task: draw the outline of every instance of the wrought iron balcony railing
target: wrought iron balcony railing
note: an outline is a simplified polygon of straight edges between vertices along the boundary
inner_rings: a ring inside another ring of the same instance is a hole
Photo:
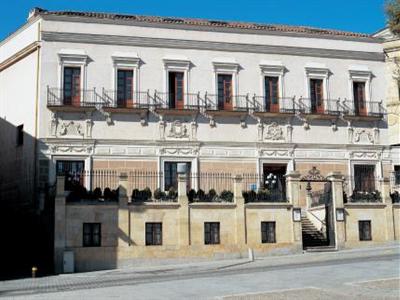
[[[308,114],[331,115],[339,115],[345,111],[345,109],[341,103],[340,104],[340,99],[323,99],[318,102],[314,101],[310,98],[301,98],[298,100],[302,103],[305,110],[304,112]]]
[[[264,96],[260,96],[254,95],[252,99],[253,104],[252,106],[255,112],[278,113],[295,113],[302,110],[301,106],[295,101],[294,97],[290,97],[278,98],[271,102]]]
[[[153,104],[156,108],[166,109],[187,110],[199,110],[204,107],[205,107],[204,100],[200,97],[200,93],[182,93],[180,96],[176,93],[168,93],[155,91],[152,98]]]
[[[103,89],[101,93],[97,93],[95,89],[68,90],[64,89],[47,87],[47,107],[73,107],[88,108],[100,105],[104,107],[117,108],[131,108],[148,109],[152,107],[157,109],[176,110],[196,110],[225,111],[246,112],[251,111],[265,113],[285,113],[293,114],[297,113],[325,115],[342,115],[373,117],[383,117],[384,113],[383,102],[369,101],[356,106],[352,100],[329,99],[325,99],[318,105],[309,98],[301,98],[290,97],[278,98],[272,101],[264,96],[236,95],[230,96],[206,93],[202,95],[200,93],[184,93],[180,95],[173,93],[142,91],[135,91],[131,93],[122,93],[117,90],[107,90]]]
[[[80,89],[78,90],[69,90],[57,88],[53,88],[47,87],[47,106],[58,107],[56,106],[85,107],[94,107],[98,104],[104,104],[101,97],[97,94],[95,89],[87,90]]]
[[[104,90],[102,94],[104,102],[106,107],[119,108],[149,108],[151,104],[149,92],[147,91],[144,92],[140,91],[135,91],[132,93],[125,94],[120,92],[116,90]]]
[[[253,106],[253,104],[249,96],[250,95],[234,95],[228,96],[224,95],[212,94],[206,92],[204,97],[205,103],[205,109],[213,111],[246,111],[250,110]]]
[[[382,101],[378,102],[379,101],[366,101],[357,105],[355,105],[354,101],[350,100],[346,100],[342,103],[348,115],[355,116],[363,116],[378,117],[382,117],[384,114],[384,109],[382,105]]]

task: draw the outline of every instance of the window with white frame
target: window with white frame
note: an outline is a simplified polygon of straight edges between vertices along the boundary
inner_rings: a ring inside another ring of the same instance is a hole
[[[82,102],[86,102],[90,101],[90,97],[85,93],[86,87],[86,69],[88,60],[88,56],[84,50],[76,49],[63,49],[58,52],[59,62],[59,87],[58,94],[56,91],[52,91],[53,94],[57,94],[60,100],[60,104],[65,105],[80,106]]]
[[[302,99],[302,101],[306,108],[309,113],[313,113],[318,114],[324,113],[325,109],[325,105],[329,98],[329,76],[330,72],[325,65],[321,64],[309,64],[305,67],[306,83],[306,87],[307,97]]]
[[[104,91],[106,99],[117,107],[122,107],[131,108],[140,105],[139,86],[139,73],[140,59],[136,53],[127,53],[117,52],[112,55],[113,65],[113,84],[112,82],[113,89]]]
[[[164,108],[175,109],[183,109],[189,106],[196,105],[196,103],[190,103],[195,97],[190,97],[189,82],[189,74],[191,63],[187,57],[181,56],[168,56],[163,58],[165,74],[164,77],[164,94],[158,97],[163,101]]]
[[[368,104],[371,99],[371,83],[372,73],[367,66],[351,66],[349,70],[349,99],[351,99],[350,103],[346,103],[349,107],[352,113],[356,115],[364,116],[368,114]]]
[[[268,112],[279,112],[281,108],[285,107],[284,98],[284,91],[283,84],[285,69],[281,62],[267,61],[263,61],[259,64],[261,71],[261,87],[262,97],[256,97],[257,106],[263,108],[263,111]]]
[[[210,95],[209,101],[214,109],[225,110],[232,110],[238,105],[235,102],[235,100],[238,95],[238,78],[239,64],[232,58],[217,58],[213,60],[214,76],[214,96]]]

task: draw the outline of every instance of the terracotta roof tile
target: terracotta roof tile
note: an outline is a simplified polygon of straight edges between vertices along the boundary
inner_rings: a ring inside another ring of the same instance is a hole
[[[360,37],[371,38],[372,36],[368,34],[359,33],[336,30],[316,28],[304,26],[291,26],[287,25],[265,24],[245,22],[214,20],[188,18],[172,17],[145,16],[137,15],[131,15],[107,13],[89,12],[61,11],[48,11],[40,8],[36,8],[35,15],[51,15],[60,16],[83,17],[101,19],[120,20],[150,23],[178,24],[200,26],[222,27],[229,28],[247,29],[265,31],[272,31],[298,33],[303,33],[321,35],[356,37]]]

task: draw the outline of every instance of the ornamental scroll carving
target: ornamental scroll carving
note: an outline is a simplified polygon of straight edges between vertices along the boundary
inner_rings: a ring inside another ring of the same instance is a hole
[[[311,170],[308,171],[308,174],[307,174],[301,178],[301,180],[306,181],[325,181],[326,179],[314,165]]]
[[[197,148],[161,148],[158,152],[162,155],[180,155],[189,156],[198,155],[199,153],[199,149]]]
[[[354,142],[357,143],[369,143],[373,144],[374,142],[374,133],[369,130],[363,129],[359,129],[354,132]]]

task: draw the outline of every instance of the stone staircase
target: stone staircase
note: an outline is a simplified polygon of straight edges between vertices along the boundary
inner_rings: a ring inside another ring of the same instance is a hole
[[[313,248],[324,247],[328,246],[328,241],[327,239],[322,232],[320,232],[306,216],[302,215],[301,219],[302,227],[302,232],[303,248],[306,249]]]

